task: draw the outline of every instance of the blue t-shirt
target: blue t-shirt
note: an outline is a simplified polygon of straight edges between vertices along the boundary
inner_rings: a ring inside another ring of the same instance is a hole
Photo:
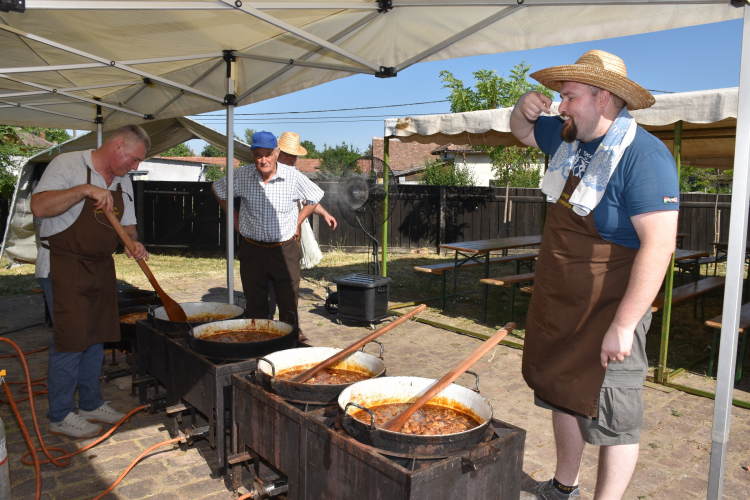
[[[640,241],[629,217],[649,212],[669,210],[679,210],[679,184],[676,165],[672,155],[662,142],[639,126],[632,143],[626,150],[610,179],[602,199],[593,211],[595,226],[602,238],[608,241],[636,249],[640,248]],[[561,132],[564,121],[558,117],[540,117],[535,126],[534,133],[537,144],[544,153],[553,156],[562,142]],[[577,157],[571,170],[571,174],[581,178],[604,136],[587,143],[580,143]]]

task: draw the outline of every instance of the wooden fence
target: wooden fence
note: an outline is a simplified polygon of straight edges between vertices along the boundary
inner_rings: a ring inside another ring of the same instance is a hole
[[[510,188],[508,204],[509,219],[504,223],[505,188],[471,187],[447,187],[412,185],[400,185],[397,200],[391,199],[393,210],[388,222],[388,246],[395,251],[408,251],[422,247],[436,252],[440,243],[541,234],[542,198],[539,189]],[[211,183],[135,181],[134,186],[139,239],[152,247],[224,250],[225,246],[225,216],[212,194]],[[679,231],[690,235],[684,241],[685,249],[712,250],[712,241],[728,241],[731,195],[695,194],[682,194]],[[320,183],[326,194],[321,204],[338,220],[339,226],[334,232],[316,217],[312,218],[313,227],[322,249],[339,248],[346,250],[360,250],[369,246],[369,240],[361,229],[348,225],[339,212],[334,183]]]

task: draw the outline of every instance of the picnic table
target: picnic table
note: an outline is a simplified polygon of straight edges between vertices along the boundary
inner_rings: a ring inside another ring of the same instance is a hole
[[[677,247],[681,249],[683,248],[683,240],[691,234],[688,233],[677,233]]]
[[[462,265],[472,261],[482,264],[480,260],[484,256],[485,279],[489,277],[490,252],[503,251],[504,255],[509,249],[540,245],[542,240],[542,235],[530,236],[480,240],[453,243],[440,245],[441,249],[454,251],[454,270],[453,275],[454,281],[452,305],[454,317],[456,312],[457,290],[457,271]],[[488,285],[484,284],[483,322],[487,321],[488,291]]]
[[[699,268],[699,261],[702,257],[706,257],[710,255],[710,252],[706,251],[688,250],[680,249],[676,249],[674,256],[675,263],[679,266],[681,262],[690,260],[694,261],[693,276],[695,282],[699,279],[700,266]]]

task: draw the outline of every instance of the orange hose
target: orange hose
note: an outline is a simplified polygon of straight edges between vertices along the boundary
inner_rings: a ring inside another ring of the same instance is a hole
[[[252,492],[243,495],[236,500],[246,500],[251,498],[253,494],[252,495]]]
[[[29,448],[33,450],[34,446],[30,436],[23,422],[22,418],[8,386],[7,383],[2,383],[3,387],[9,399],[9,402],[16,417],[20,425],[21,430]],[[35,499],[40,500],[41,492],[41,475],[40,464],[35,453],[33,459],[34,459],[33,464],[35,468],[36,482],[36,494]]]
[[[7,358],[19,357],[21,354],[25,356],[26,355],[34,354],[35,353],[42,352],[49,349],[50,347],[51,346],[47,346],[42,348],[24,353],[21,353],[19,349],[19,354],[6,355],[0,356],[0,359]]]
[[[134,460],[128,467],[109,488],[99,495],[92,500],[99,500],[109,493],[117,486],[139,461],[156,448],[181,441],[185,438],[182,437],[179,437],[167,440],[152,446],[145,451]]]

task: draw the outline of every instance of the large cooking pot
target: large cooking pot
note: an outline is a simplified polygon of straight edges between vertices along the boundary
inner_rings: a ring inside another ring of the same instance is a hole
[[[265,388],[276,393],[284,399],[309,403],[330,403],[335,402],[338,395],[353,383],[343,384],[318,384],[296,383],[289,380],[280,380],[275,375],[291,370],[309,369],[343,350],[338,348],[324,347],[307,347],[287,350],[276,352],[258,360],[256,372],[256,377]],[[341,361],[330,367],[334,369],[347,370],[366,374],[371,378],[380,377],[385,374],[386,368],[382,360],[382,343],[380,358],[360,351],[356,351]]]
[[[239,306],[231,304],[214,302],[189,302],[179,304],[184,311],[187,317],[188,322],[178,322],[170,321],[164,307],[158,307],[149,312],[148,318],[154,328],[164,333],[175,335],[187,334],[191,324],[193,327],[211,322],[234,319],[239,319],[244,317],[245,312],[243,308]],[[209,319],[197,319],[209,317]]]
[[[135,323],[126,323],[120,322],[121,341],[136,341],[136,335],[137,327]],[[137,306],[120,309],[118,313],[120,317],[133,313],[148,313],[150,307],[143,305],[145,306]]]
[[[122,309],[131,307],[140,306],[152,305],[155,307],[162,305],[161,301],[155,291],[151,290],[143,290],[135,288],[119,289],[118,292],[118,309]]]
[[[188,343],[196,352],[209,358],[240,360],[262,357],[277,351],[291,348],[297,345],[299,330],[296,326],[279,321],[259,319],[235,319],[231,320],[212,322],[191,328],[187,336]],[[208,340],[202,338],[221,330],[255,330],[279,334],[277,338],[255,342],[224,342]]]
[[[360,410],[385,404],[415,402],[436,380],[418,377],[384,377],[355,383],[340,394],[338,400],[339,411],[342,415],[341,426],[355,439],[370,446],[388,451],[416,456],[442,456],[463,450],[484,440],[494,411],[488,401],[476,392],[453,383],[429,402],[448,407],[470,414],[482,423],[478,427],[457,433],[427,436],[388,431],[377,428],[371,423],[364,423],[351,416]]]

